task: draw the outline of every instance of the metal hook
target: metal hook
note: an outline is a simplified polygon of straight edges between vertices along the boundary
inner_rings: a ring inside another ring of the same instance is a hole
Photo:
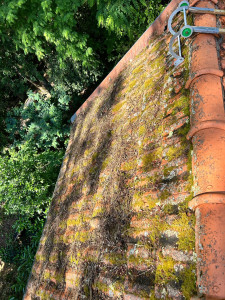
[[[185,0],[185,1],[180,2],[179,7],[173,12],[169,18],[168,22],[168,26],[169,30],[173,36],[169,44],[169,50],[172,56],[176,59],[174,64],[177,66],[185,60],[182,56],[181,45],[180,37],[189,38],[194,32],[199,33],[220,34],[218,33],[225,34],[225,29],[223,29],[215,27],[205,27],[191,26],[187,24],[187,18],[186,14],[188,10],[189,12],[194,13],[204,13],[218,15],[225,15],[225,10],[221,10],[208,8],[190,7],[189,6],[189,2]],[[184,26],[177,32],[173,31],[172,24],[173,20],[177,13],[180,13],[178,12],[183,12],[184,18]],[[176,54],[173,50],[173,44],[176,39],[178,40],[179,51],[179,55]]]
[[[178,32],[174,34],[170,41],[169,46],[169,50],[172,55],[176,60],[175,59],[174,65],[177,66],[183,62],[184,60],[183,56],[182,58],[181,49],[180,36],[180,32]],[[173,49],[173,45],[176,39],[178,39],[179,51],[179,55],[176,54]]]
[[[180,7],[176,9],[170,16],[168,22],[168,26],[169,30],[172,35],[176,34],[177,33],[173,30],[172,26],[172,22],[177,13],[182,12],[180,11],[186,12],[186,9],[189,7],[185,8],[187,7]],[[185,22],[187,22],[186,19],[186,15],[184,12],[185,18]]]

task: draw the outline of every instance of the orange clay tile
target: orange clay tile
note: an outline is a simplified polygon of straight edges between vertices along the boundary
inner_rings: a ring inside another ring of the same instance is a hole
[[[200,294],[204,294],[207,299],[225,299],[225,230],[224,226],[225,204],[225,125],[224,108],[221,79],[223,73],[219,68],[216,37],[209,34],[199,34],[193,41],[192,49],[191,68],[190,77],[186,85],[191,91],[191,129],[187,137],[192,138],[193,146],[193,161],[192,159],[194,182],[194,198],[189,204],[190,208],[195,209],[196,217],[196,241],[197,263],[197,283]],[[216,27],[216,16],[204,14],[195,16],[195,26],[203,26]],[[214,8],[215,1],[204,1],[192,1],[196,6]]]

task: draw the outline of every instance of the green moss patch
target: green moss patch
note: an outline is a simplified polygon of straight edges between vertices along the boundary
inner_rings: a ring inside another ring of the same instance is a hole
[[[177,278],[175,274],[175,270],[174,267],[176,262],[170,257],[164,257],[160,256],[159,258],[159,262],[156,269],[155,281],[156,283],[161,285],[166,284],[170,281],[173,280],[177,281]]]
[[[71,133],[69,160],[65,166],[65,173],[56,194],[57,214],[54,206],[50,208],[51,218],[47,221],[43,257],[35,257],[39,265],[45,269],[44,263],[54,265],[65,273],[69,267],[76,267],[80,280],[70,288],[72,295],[79,295],[84,299],[92,297],[98,299],[112,297],[120,299],[125,294],[132,294],[145,299],[168,298],[166,285],[176,282],[180,292],[188,299],[196,292],[193,287],[195,281],[194,266],[190,260],[180,273],[175,271],[177,262],[169,255],[162,257],[162,247],[172,246],[175,250],[194,251],[194,216],[190,214],[187,205],[191,197],[182,198],[183,194],[189,195],[191,191],[192,177],[187,171],[191,171],[191,148],[186,136],[190,126],[188,122],[179,127],[180,122],[189,115],[189,95],[183,88],[183,78],[188,72],[181,67],[181,75],[174,75],[174,67],[171,59],[167,55],[167,32],[160,37],[156,37],[148,49],[144,49],[118,77],[100,96],[90,101],[82,113],[78,115]],[[50,288],[51,275],[45,274],[46,288]],[[175,233],[175,238],[167,239],[166,231]],[[182,159],[187,165],[180,174],[180,163]],[[174,90],[176,80],[181,84],[180,91]],[[64,257],[56,256],[62,249],[68,254]],[[161,295],[161,289],[166,291]],[[159,294],[155,296],[154,289]]]
[[[188,217],[186,213],[181,213],[179,219],[175,221],[174,222],[171,227],[179,233],[178,249],[181,250],[186,251],[193,250],[195,247],[195,236],[194,231],[195,221],[194,216],[190,217]]]

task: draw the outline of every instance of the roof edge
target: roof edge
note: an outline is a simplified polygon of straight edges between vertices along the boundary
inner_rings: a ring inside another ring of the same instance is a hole
[[[90,101],[92,101],[95,97],[100,95],[108,86],[109,82],[113,82],[129,62],[145,48],[148,44],[150,38],[156,35],[162,34],[167,24],[168,19],[170,15],[181,1],[182,0],[172,0],[163,11],[142,35],[130,49],[116,65],[112,70],[99,85],[87,99],[71,118],[71,122],[73,122],[78,114],[83,111]]]

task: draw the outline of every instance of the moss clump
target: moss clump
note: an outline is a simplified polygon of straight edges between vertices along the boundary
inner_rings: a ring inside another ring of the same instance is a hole
[[[137,161],[135,160],[131,161],[125,162],[121,165],[121,170],[124,171],[129,171],[135,169],[137,166]]]
[[[141,65],[139,66],[132,71],[132,74],[136,75],[136,74],[140,73],[143,69],[143,65]]]
[[[185,115],[189,115],[189,95],[186,95],[186,93],[184,90],[181,94],[181,96],[173,103],[171,107],[173,107],[172,115],[175,115],[177,112],[178,111],[182,110]]]
[[[143,159],[142,157],[144,171],[150,171],[154,165],[156,161],[156,160],[161,159],[162,155],[162,148],[160,147],[144,156],[143,155]]]
[[[155,216],[145,220],[146,223],[145,224],[141,223],[141,227],[132,227],[128,230],[130,235],[135,236],[145,236],[145,240],[147,238],[150,244],[152,245],[156,245],[160,237],[161,232],[162,232],[168,229],[168,225],[165,221],[164,223],[160,217],[160,216],[157,215]],[[143,213],[139,213],[138,215],[137,213],[137,218],[141,220],[142,218],[143,220]]]
[[[43,245],[44,245],[47,239],[47,237],[42,237],[40,241],[40,244]]]
[[[147,259],[137,255],[131,255],[128,260],[129,262],[130,263],[134,265],[139,266],[144,264],[148,266],[152,266],[150,265],[154,264],[154,260],[152,259]]]
[[[46,292],[42,290],[40,290],[36,292],[38,297],[39,295],[40,297],[40,299],[45,300],[53,300],[55,299]]]
[[[127,261],[125,255],[121,253],[109,253],[105,255],[105,259],[110,263],[114,265],[122,265],[126,264]]]
[[[177,168],[173,166],[170,167],[165,167],[163,171],[163,175],[164,177],[168,177],[170,175],[171,171],[172,171]]]
[[[124,294],[124,280],[121,275],[120,279],[121,278],[120,280],[116,280],[113,284],[112,286],[113,290],[118,291],[123,294]]]
[[[177,205],[167,204],[163,207],[164,214],[165,213],[167,215],[177,214],[178,213],[178,209]]]
[[[85,295],[89,300],[90,296],[90,287],[88,285],[84,285],[83,290]]]
[[[80,173],[77,178],[76,180],[75,178],[75,182],[73,181],[72,183],[77,183],[77,184],[81,183],[84,179],[84,177],[85,179],[84,174]]]
[[[67,227],[79,226],[80,225],[83,223],[83,220],[81,215],[78,215],[80,216],[76,219],[68,219],[66,223],[67,223]]]
[[[67,224],[67,222],[66,221],[62,221],[61,223],[60,221],[59,228],[64,229],[66,228]]]
[[[84,243],[85,242],[90,238],[90,233],[88,232],[84,232],[80,231],[79,233],[75,235],[76,240],[77,240]]]
[[[154,135],[152,137],[153,139],[157,139],[158,138],[163,134],[164,130],[164,125],[162,123],[162,122],[159,124],[158,125],[154,131]],[[157,118],[162,119],[162,116],[158,115]]]
[[[96,263],[98,263],[98,255],[86,255],[85,257],[85,261]]]
[[[138,116],[135,116],[131,118],[129,122],[131,123],[129,124],[133,124],[140,119],[139,118]]]
[[[76,255],[74,255],[72,254],[69,259],[69,261],[71,264],[75,264],[78,265],[78,264],[81,259],[80,260],[81,254],[79,251]]]
[[[145,125],[143,125],[139,127],[139,135],[141,136],[145,134],[147,130]]]
[[[150,61],[150,66],[152,70],[156,70],[158,74],[154,74],[154,77],[156,77],[156,75],[160,76],[160,75],[164,73],[165,69],[165,63],[164,65],[165,56],[166,55],[162,54],[152,61]]]
[[[135,86],[137,83],[137,79],[133,79],[135,80],[132,80],[129,84],[128,88],[126,92],[130,92]]]
[[[155,291],[153,290],[151,291],[149,297],[150,295],[149,300],[157,300],[157,298],[155,296]]]
[[[79,171],[79,165],[78,165],[74,167],[71,172],[71,177],[73,177],[73,175]]]
[[[151,224],[152,228],[151,234],[149,236],[151,242],[154,243],[157,241],[162,231],[165,231],[168,227],[168,225],[164,222],[161,220],[160,216],[155,216],[152,220]]]
[[[142,290],[142,292],[141,290],[137,296],[140,296],[142,299],[147,300],[149,299],[149,293],[146,291]]]
[[[166,189],[164,190],[163,190],[160,196],[161,201],[162,200],[166,200],[168,198],[170,198],[168,197],[172,194],[167,190]]]
[[[52,263],[56,263],[58,259],[58,255],[57,254],[53,254],[55,255],[51,255],[49,258],[49,261]]]
[[[167,158],[167,159],[169,162],[180,156],[181,156],[181,155],[183,151],[182,147],[178,147],[173,146],[169,147],[169,148],[166,154]]]
[[[180,203],[179,202],[179,206],[178,209],[179,207],[179,212],[181,213],[185,213],[189,210],[188,205],[188,204],[193,198],[193,193],[192,193],[187,197],[186,197],[184,201]]]
[[[163,92],[163,96],[166,102],[171,99],[172,92],[172,88],[170,87],[166,88]],[[170,109],[172,106],[173,105],[169,105],[167,109],[167,111],[170,110]]]
[[[92,156],[92,161],[96,161],[98,158],[100,154],[99,152],[95,152]]]
[[[189,122],[187,123],[183,126],[177,130],[177,134],[178,134],[182,141],[183,142],[187,144],[189,143],[186,138],[187,135],[190,129],[190,124]]]
[[[98,173],[99,167],[98,166],[94,166],[89,169],[89,173],[90,175],[94,175],[94,174]]]
[[[90,149],[86,149],[84,153],[84,157],[90,156],[88,155],[91,153],[91,149],[89,148]]]
[[[64,275],[62,273],[58,273],[54,275],[54,279],[59,283],[64,281]]]
[[[161,50],[162,50],[164,42],[165,41],[157,41],[155,44],[154,43],[150,49],[151,53],[156,53]]]
[[[35,257],[36,261],[38,261],[42,262],[46,260],[46,256],[42,255],[36,255]]]
[[[50,280],[51,276],[51,273],[49,271],[45,271],[43,275],[44,280]]]
[[[152,185],[156,184],[157,182],[158,180],[159,182],[159,176],[160,176],[158,172],[155,172],[155,174],[151,176],[148,176],[147,178],[147,182]]]
[[[154,78],[148,78],[144,83],[144,89],[148,89],[146,88],[151,89],[154,85]]]
[[[87,167],[88,165],[92,163],[92,159],[90,158],[91,159],[84,160],[83,163],[83,167]]]
[[[72,204],[72,208],[75,209],[82,209],[86,204],[86,199],[83,197],[81,198],[76,202]]]
[[[111,158],[110,160],[110,157],[107,157],[102,163],[102,165],[101,170],[107,169],[106,168],[110,162]]]
[[[83,243],[87,241],[90,237],[90,233],[87,231],[77,231],[75,234],[67,237],[62,235],[63,236],[60,236],[59,240],[65,243],[79,242]]]
[[[153,199],[151,195],[145,196],[140,192],[138,192],[134,194],[132,204],[133,209],[137,211],[140,210],[146,209],[150,210],[154,208],[155,207],[157,202],[158,202],[158,199]]]
[[[186,300],[187,299],[191,299],[191,297],[197,294],[196,283],[196,268],[195,264],[192,264],[192,265],[186,268],[181,272],[179,277],[182,282],[181,290]]]
[[[100,201],[104,198],[103,197],[101,193],[95,193],[92,198],[91,202],[94,203],[98,202],[96,201]]]
[[[95,217],[100,216],[105,212],[105,208],[100,206],[96,206],[93,211],[92,217],[94,218]]]
[[[108,285],[105,284],[99,281],[98,281],[93,284],[93,288],[103,292],[103,293],[107,293],[109,289]]]
[[[172,280],[176,280],[177,282],[177,278],[175,274],[174,266],[176,262],[170,257],[169,256],[163,257],[160,254],[159,259],[159,264],[157,265],[155,277],[155,283],[162,285],[162,284],[166,284],[170,281]]]
[[[193,250],[195,247],[195,231],[194,233],[195,220],[194,216],[189,217],[185,214],[187,213],[181,213],[179,219],[174,221],[174,222],[171,227],[171,229],[177,231],[179,234],[179,239],[177,243],[178,245],[178,249],[181,250],[186,251]]]

